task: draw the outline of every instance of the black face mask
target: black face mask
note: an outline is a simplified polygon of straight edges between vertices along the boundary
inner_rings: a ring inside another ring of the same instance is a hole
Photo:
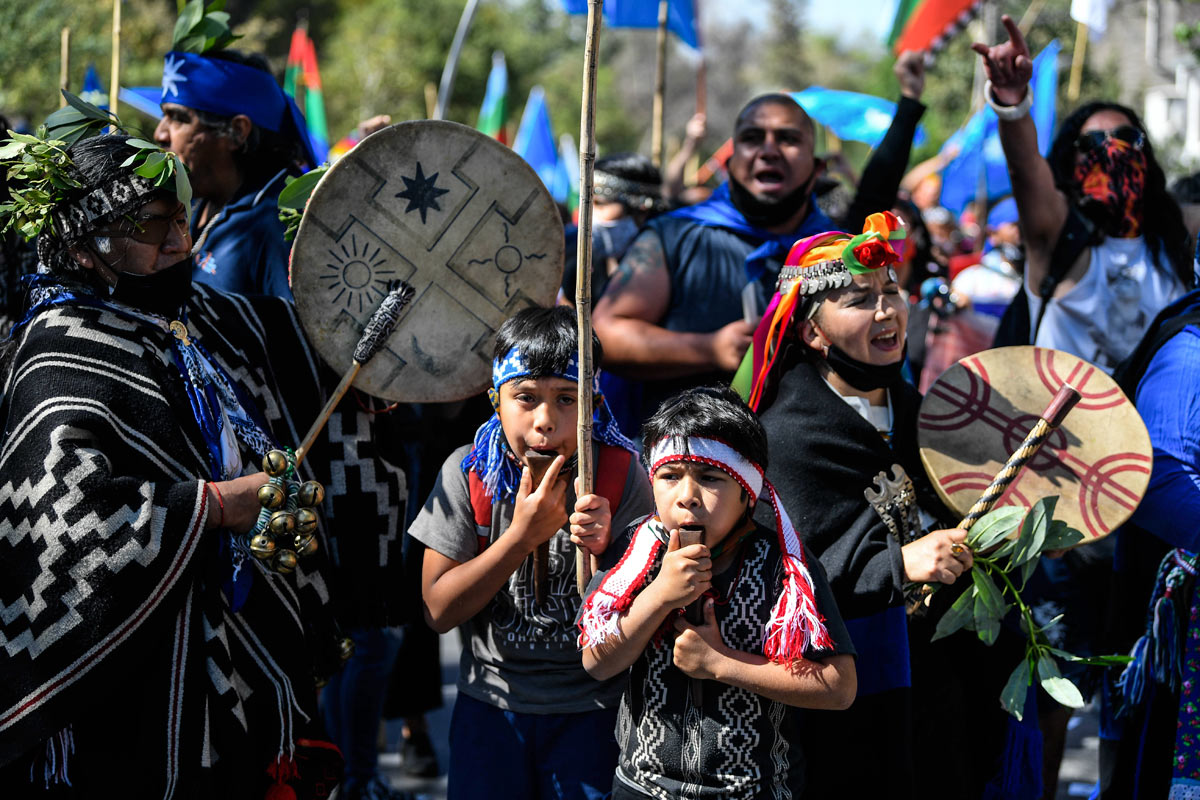
[[[138,309],[162,315],[172,319],[178,317],[191,292],[192,278],[192,259],[186,258],[177,264],[150,275],[142,275],[120,272],[118,282],[111,295],[113,300]]]
[[[826,357],[826,363],[840,377],[857,390],[862,391],[870,391],[891,386],[902,380],[902,371],[905,360],[906,344],[902,352],[902,357],[894,363],[883,365],[876,365],[862,362],[854,359],[834,344],[830,344]]]
[[[801,186],[789,194],[772,202],[763,202],[754,197],[747,189],[730,176],[729,181],[731,202],[750,224],[759,228],[772,228],[783,224],[790,220],[809,199],[816,173],[815,164],[813,175]]]

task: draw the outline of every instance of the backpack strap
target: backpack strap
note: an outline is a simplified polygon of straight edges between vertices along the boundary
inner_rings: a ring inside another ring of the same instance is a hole
[[[633,454],[621,447],[601,444],[597,461],[595,493],[608,499],[611,511],[615,513],[622,500],[628,472]],[[467,473],[470,500],[475,524],[479,527],[490,530],[492,522],[493,505],[480,478],[473,469]],[[489,536],[479,535],[478,552],[482,552],[490,543]]]
[[[597,464],[595,486],[596,494],[608,499],[611,512],[615,514],[621,503],[629,469],[633,454],[624,448],[601,443]]]
[[[478,535],[478,552],[482,552],[489,545],[490,530],[492,518],[493,505],[484,485],[475,471],[472,469],[467,472],[469,495],[474,521],[477,527],[488,530],[488,535]]]
[[[1041,302],[1036,322],[1030,319],[1029,303],[1023,287],[1014,297],[1002,316],[992,347],[1034,344],[1046,309],[1056,289],[1080,255],[1092,243],[1095,233],[1094,224],[1072,205],[1051,255],[1049,268],[1038,289],[1038,296]]]
[[[1029,343],[1034,344],[1048,304],[1058,286],[1084,250],[1092,244],[1095,234],[1095,225],[1073,204],[1068,206],[1068,215],[1051,255],[1049,268],[1038,289],[1038,295],[1041,301],[1037,319],[1030,330]]]

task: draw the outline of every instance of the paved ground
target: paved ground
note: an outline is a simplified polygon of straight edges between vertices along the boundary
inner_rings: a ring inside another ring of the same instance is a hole
[[[400,767],[398,756],[394,755],[394,743],[399,740],[400,733],[398,727],[388,729],[388,739],[392,746],[392,754],[385,753],[381,757],[380,766],[394,787],[416,792],[421,800],[441,800],[446,797],[446,779],[444,774],[448,760],[448,739],[450,712],[454,701],[459,649],[459,641],[457,632],[441,636],[444,707],[428,717],[431,734],[443,774],[436,779],[429,780],[406,777]],[[1067,747],[1060,773],[1060,778],[1056,800],[1090,797],[1098,777],[1098,715],[1094,706],[1089,706],[1073,718],[1068,733]]]

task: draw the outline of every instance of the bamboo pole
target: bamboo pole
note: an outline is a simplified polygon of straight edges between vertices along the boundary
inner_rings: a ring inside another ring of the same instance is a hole
[[[453,89],[460,57],[464,41],[479,5],[479,0],[467,0],[466,4],[462,13],[442,75],[439,87],[436,107],[432,119],[444,119]]]
[[[69,80],[70,66],[70,27],[63,27],[61,31],[60,59],[59,102],[59,108],[66,106],[66,100],[62,92],[70,88]]]
[[[1086,55],[1088,32],[1087,25],[1083,22],[1077,22],[1075,45],[1073,55],[1068,90],[1068,100],[1073,103],[1078,100],[1080,93],[1083,67]]]
[[[592,347],[591,299],[592,255],[592,218],[594,166],[596,151],[595,124],[597,59],[603,0],[588,0],[588,12],[583,77],[580,140],[580,187],[577,250],[576,298],[579,362],[577,443],[579,495],[591,493],[594,483],[592,435],[593,415],[592,383],[594,371]],[[583,597],[594,567],[584,549],[576,548],[577,591]]]
[[[656,46],[656,72],[653,105],[651,156],[653,164],[662,169],[666,163],[663,130],[665,110],[665,93],[667,42],[667,24],[669,5],[669,0],[660,0],[659,7]]]
[[[112,52],[111,63],[109,104],[109,110],[114,114],[118,114],[118,104],[120,81],[120,46],[121,24],[121,0],[113,0]]]

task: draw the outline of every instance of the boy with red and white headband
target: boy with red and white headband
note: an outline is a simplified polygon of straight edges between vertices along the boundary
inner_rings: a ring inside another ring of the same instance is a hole
[[[621,754],[614,784],[614,799],[677,796],[706,798],[799,796],[803,787],[804,760],[796,743],[798,715],[787,713],[787,706],[841,710],[853,701],[856,691],[854,652],[818,561],[808,556],[764,473],[768,446],[762,425],[731,389],[713,388],[692,389],[665,403],[642,429],[657,513],[632,526],[608,550],[611,568],[595,577],[579,617],[584,666],[592,676],[603,680],[633,667],[618,712],[617,736]],[[760,498],[774,509],[776,532],[754,523],[752,510]],[[703,622],[687,622],[680,610],[701,600]],[[698,538],[700,542],[681,547],[681,538]]]

